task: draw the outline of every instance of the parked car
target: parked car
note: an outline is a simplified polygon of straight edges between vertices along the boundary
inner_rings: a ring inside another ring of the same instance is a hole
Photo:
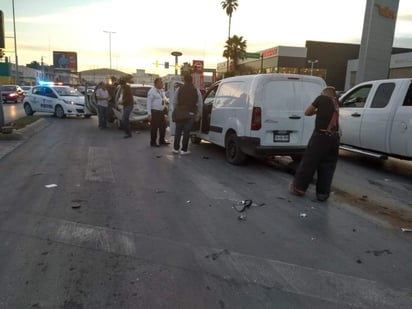
[[[4,103],[12,102],[15,103],[19,103],[23,102],[24,96],[24,91],[20,86],[16,85],[0,85],[0,89],[1,97]]]
[[[153,87],[149,85],[137,84],[130,84],[131,89],[134,100],[134,105],[133,110],[130,117],[130,121],[141,122],[148,122],[147,99],[147,97],[149,90]]]
[[[242,164],[248,156],[259,157],[264,156],[287,155],[298,161],[303,154],[314,128],[314,118],[304,116],[304,110],[321,92],[326,85],[324,80],[318,77],[304,75],[286,74],[273,74],[247,75],[227,78],[220,81],[210,87],[203,100],[202,116],[200,122],[195,124],[191,133],[191,142],[198,143],[203,139],[225,148],[227,162],[234,164]]]
[[[85,96],[73,88],[68,86],[46,85],[34,86],[31,92],[24,99],[23,104],[26,115],[31,115],[36,112],[43,112],[52,113],[59,118],[63,118],[68,115],[83,116],[88,119],[92,114],[85,105]]]
[[[340,97],[340,117],[339,121],[342,131],[341,144],[341,148],[346,150],[384,159],[389,156],[408,160],[412,160],[412,78],[405,78],[403,79],[388,79],[363,82],[353,87]]]
[[[30,93],[33,87],[34,86],[30,86],[22,85],[23,86],[19,86],[23,89],[25,97],[28,93]]]

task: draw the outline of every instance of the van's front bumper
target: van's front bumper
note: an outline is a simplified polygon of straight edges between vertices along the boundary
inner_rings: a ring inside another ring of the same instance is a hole
[[[245,153],[252,156],[268,156],[281,155],[279,156],[286,155],[302,155],[306,149],[306,146],[279,145],[279,146],[274,145],[272,146],[261,146],[259,138],[245,137],[238,137],[241,150]]]

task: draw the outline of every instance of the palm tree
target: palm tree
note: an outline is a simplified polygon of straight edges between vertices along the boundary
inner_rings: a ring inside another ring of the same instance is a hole
[[[221,2],[222,9],[223,8],[226,12],[226,13],[229,17],[229,22],[228,35],[228,39],[230,38],[231,22],[232,15],[235,10],[237,9],[238,5],[238,4],[237,0],[225,0]]]
[[[228,41],[230,38],[231,26],[231,22],[232,14],[237,8],[238,7],[238,3],[237,0],[224,0],[220,2],[222,7],[226,12],[226,13],[229,17],[228,37]],[[229,71],[229,67],[230,57],[226,57],[227,59],[227,72]]]
[[[225,48],[223,52],[223,57],[227,58],[228,60],[231,59],[233,60],[233,70],[236,71],[238,64],[238,63],[240,59],[244,60],[243,54],[246,53],[247,45],[247,41],[243,39],[243,36],[239,36],[235,35],[233,37],[229,38],[226,42]]]

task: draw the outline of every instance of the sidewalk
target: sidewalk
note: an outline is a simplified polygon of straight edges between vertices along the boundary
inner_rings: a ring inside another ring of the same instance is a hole
[[[48,122],[42,118],[20,130],[14,130],[14,132],[7,134],[0,133],[0,159],[1,159],[8,154],[25,142],[29,138],[34,134],[38,132],[47,126],[48,126]]]

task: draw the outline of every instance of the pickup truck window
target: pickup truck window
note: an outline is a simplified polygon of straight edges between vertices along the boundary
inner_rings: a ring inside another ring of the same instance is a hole
[[[403,106],[412,106],[412,83],[409,87],[408,91],[405,97],[405,99],[403,103]]]
[[[371,104],[371,108],[383,108],[387,106],[392,95],[393,91],[395,87],[395,83],[384,83],[380,85],[379,86],[374,96],[373,100]]]
[[[365,85],[361,87],[356,89],[343,98],[341,102],[341,107],[346,108],[344,107],[357,108],[363,108],[366,102],[368,96],[371,89],[372,85]]]

